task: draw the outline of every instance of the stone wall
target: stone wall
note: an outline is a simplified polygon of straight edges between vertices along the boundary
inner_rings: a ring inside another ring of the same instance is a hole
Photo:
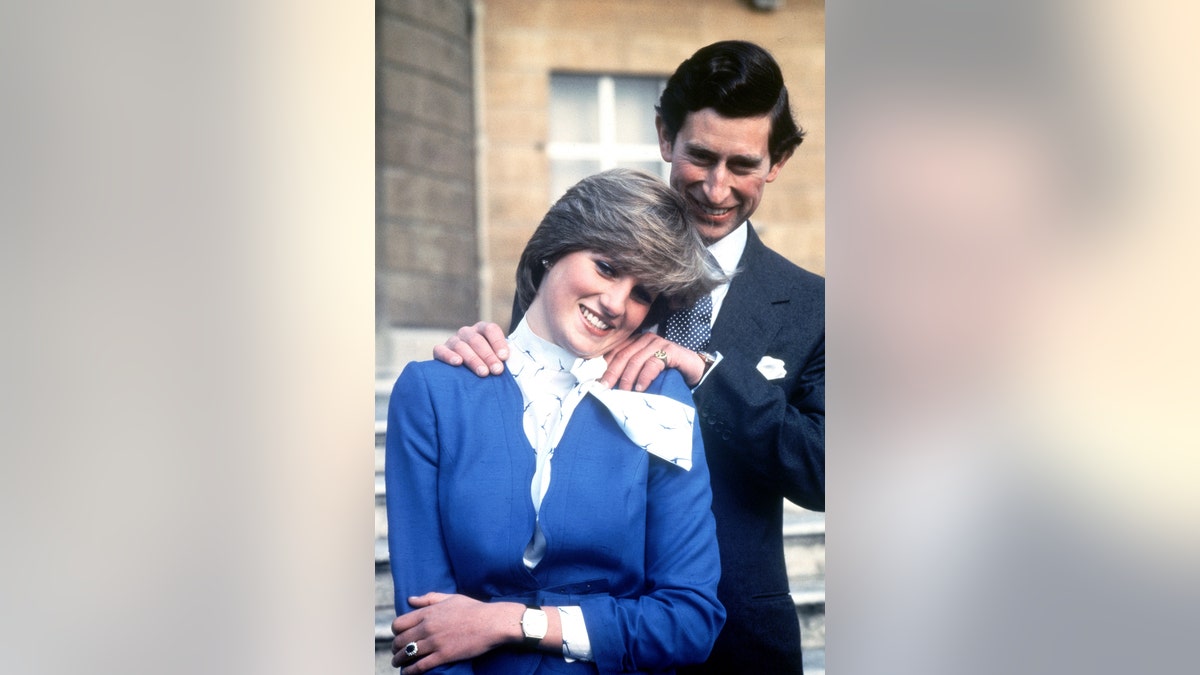
[[[478,320],[479,270],[475,200],[475,134],[472,65],[472,9],[470,0],[380,0],[377,4],[376,29],[376,129],[377,207],[376,252],[377,323],[382,335],[392,328],[452,328]]]

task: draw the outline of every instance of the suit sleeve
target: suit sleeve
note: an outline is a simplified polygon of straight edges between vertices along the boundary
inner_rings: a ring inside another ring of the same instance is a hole
[[[385,471],[389,555],[395,590],[395,606],[399,615],[413,610],[406,598],[431,592],[456,593],[457,587],[441,526],[438,502],[438,474],[440,457],[436,418],[425,373],[416,364],[407,366],[395,385],[390,399],[386,440]],[[435,669],[431,672],[465,675],[474,672],[469,662],[458,662]]]
[[[716,597],[720,566],[707,465],[698,422],[693,429],[693,465],[690,472],[651,456],[648,480],[645,571],[646,592],[638,598],[586,597],[581,601],[596,664],[602,672],[663,669],[706,660],[725,619],[725,610]],[[679,374],[669,370],[661,393],[691,405],[691,397]]]
[[[709,429],[710,437],[735,449],[727,455],[744,465],[745,470],[798,505],[811,510],[825,511],[824,471],[825,399],[825,372],[824,335],[823,330],[804,355],[797,376],[788,390],[768,380],[757,370],[757,359],[734,351],[722,353],[722,359],[698,389],[696,395],[702,406],[701,423]]]

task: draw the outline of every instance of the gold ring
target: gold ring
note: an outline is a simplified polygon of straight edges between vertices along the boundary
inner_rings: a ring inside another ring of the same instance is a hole
[[[667,353],[661,349],[656,351],[653,355],[653,357],[662,361],[664,368],[670,367],[668,365]]]

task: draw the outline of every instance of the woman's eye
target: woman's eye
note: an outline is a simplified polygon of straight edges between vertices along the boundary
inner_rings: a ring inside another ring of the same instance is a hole
[[[639,286],[633,289],[631,294],[634,299],[640,303],[648,305],[652,304],[654,299],[651,293],[643,287]]]
[[[601,260],[595,261],[596,269],[603,275],[607,277],[617,277],[616,272],[612,266],[608,262]]]

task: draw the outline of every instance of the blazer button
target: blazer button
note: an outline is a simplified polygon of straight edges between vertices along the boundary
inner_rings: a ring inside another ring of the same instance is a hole
[[[722,439],[727,441],[731,438],[730,432],[726,431],[722,433]]]

